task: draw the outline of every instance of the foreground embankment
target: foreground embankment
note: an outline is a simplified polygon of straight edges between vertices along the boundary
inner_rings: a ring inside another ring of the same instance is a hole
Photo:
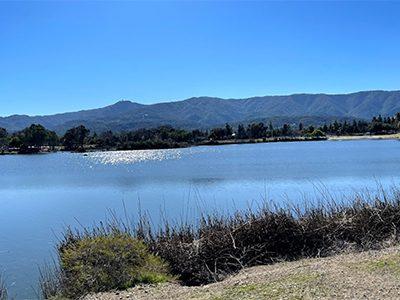
[[[397,244],[400,237],[400,194],[396,189],[387,194],[383,191],[377,196],[360,195],[352,202],[337,203],[326,201],[310,207],[290,207],[282,208],[266,205],[256,211],[242,211],[230,216],[216,214],[203,216],[199,224],[183,224],[172,226],[167,223],[159,229],[154,230],[146,218],[142,218],[136,226],[124,224],[115,219],[107,224],[102,224],[95,228],[78,231],[68,230],[58,246],[59,266],[54,270],[46,270],[43,274],[41,282],[42,293],[47,298],[58,296],[74,299],[93,293],[127,289],[138,285],[160,283],[176,279],[181,285],[198,286],[221,281],[246,268],[275,263],[281,261],[292,261],[314,257],[326,257],[347,251],[363,251],[385,247],[388,243]]]
[[[206,300],[289,299],[398,299],[400,295],[400,248],[396,246],[377,251],[367,251],[359,253],[347,253],[324,258],[303,259],[291,262],[279,262],[275,264],[246,268],[222,281],[203,286],[192,287],[183,286],[176,282],[153,285],[141,285],[124,291],[93,294],[85,296],[84,300],[118,300],[122,299],[141,300],[165,300],[169,299],[180,300],[192,299],[197,300]]]

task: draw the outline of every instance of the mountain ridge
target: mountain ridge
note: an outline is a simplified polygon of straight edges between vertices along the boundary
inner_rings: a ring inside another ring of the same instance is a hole
[[[400,111],[400,91],[373,90],[344,94],[334,94],[318,93],[314,94],[302,93],[288,95],[258,96],[240,99],[232,98],[226,99],[206,96],[189,98],[184,100],[146,104],[125,100],[120,100],[113,104],[101,108],[89,109],[72,112],[59,113],[51,115],[13,115],[0,118],[0,127],[4,127],[11,132],[20,130],[33,123],[39,123],[48,128],[61,133],[71,127],[82,124],[97,132],[108,130],[121,131],[164,125],[169,125],[189,129],[199,128],[203,129],[221,125],[227,122],[232,123],[248,122],[252,120],[275,120],[278,124],[280,119],[290,119],[295,122],[305,118],[315,118],[321,122],[336,119],[369,119],[375,115],[390,116]]]

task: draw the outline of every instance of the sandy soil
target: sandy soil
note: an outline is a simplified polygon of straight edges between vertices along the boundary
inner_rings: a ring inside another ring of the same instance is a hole
[[[261,266],[245,269],[239,273],[220,282],[200,287],[186,287],[173,282],[159,285],[138,286],[127,291],[106,293],[86,296],[85,300],[118,300],[122,299],[149,300],[164,300],[168,299],[181,300],[191,299],[202,300],[209,300],[262,299],[400,299],[400,247],[394,247],[379,251],[374,251],[352,254],[343,254],[327,258],[305,259],[293,262],[284,262],[266,266]]]
[[[329,135],[328,140],[361,140],[366,139],[371,140],[390,139],[400,139],[400,135],[398,132],[398,134],[378,135],[372,135],[352,136],[330,136]]]

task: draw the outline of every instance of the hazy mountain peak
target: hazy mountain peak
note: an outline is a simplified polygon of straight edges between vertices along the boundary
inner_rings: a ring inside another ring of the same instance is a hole
[[[113,104],[114,105],[125,105],[134,103],[136,103],[129,100],[123,100],[125,99],[121,100],[120,100]]]
[[[139,104],[139,103],[128,100],[120,100],[116,102],[115,103],[108,106],[109,107],[125,107],[135,105],[141,105],[143,104]]]

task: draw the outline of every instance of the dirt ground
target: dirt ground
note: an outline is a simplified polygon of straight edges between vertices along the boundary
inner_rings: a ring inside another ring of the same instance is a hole
[[[106,293],[86,296],[85,300],[118,300],[122,299],[149,300],[164,300],[168,299],[181,300],[191,299],[202,300],[269,299],[400,299],[400,247],[393,247],[383,250],[349,254],[343,254],[326,258],[305,259],[292,262],[284,262],[271,265],[254,267],[245,269],[221,282],[199,287],[186,287],[173,282],[158,285],[138,286],[127,291]]]

